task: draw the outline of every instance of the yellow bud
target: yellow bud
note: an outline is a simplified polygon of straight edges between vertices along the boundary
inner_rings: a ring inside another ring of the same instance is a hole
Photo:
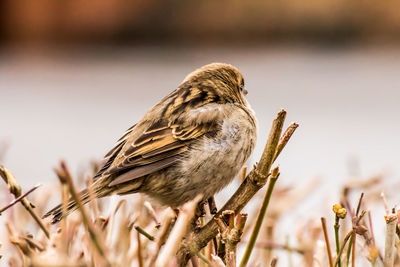
[[[336,204],[335,205],[334,203],[333,208],[334,213],[337,213],[339,209],[343,208],[340,206],[342,205]]]
[[[341,205],[337,204],[336,203],[333,207],[333,210],[337,217],[341,219],[344,219],[347,213],[346,209],[341,207]]]

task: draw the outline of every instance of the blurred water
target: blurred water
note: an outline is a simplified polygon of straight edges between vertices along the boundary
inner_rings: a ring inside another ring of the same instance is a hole
[[[280,159],[282,174],[286,181],[296,182],[320,174],[328,184],[346,178],[348,160],[355,157],[359,159],[362,174],[371,174],[387,168],[398,174],[398,151],[400,142],[397,137],[400,94],[398,88],[400,81],[398,73],[400,66],[399,53],[393,50],[383,51],[376,49],[348,50],[304,49],[258,49],[240,48],[227,50],[219,49],[181,49],[138,48],[126,50],[75,51],[67,54],[59,52],[32,54],[10,51],[3,53],[0,59],[0,85],[1,99],[0,112],[2,119],[0,138],[11,142],[4,161],[26,185],[55,179],[51,169],[59,158],[65,158],[73,169],[92,158],[100,158],[120,135],[162,97],[175,88],[188,73],[201,65],[216,61],[232,63],[244,73],[249,100],[259,119],[259,141],[253,159],[257,159],[261,153],[271,121],[278,110],[284,107],[288,112],[288,121],[298,121],[301,126]]]

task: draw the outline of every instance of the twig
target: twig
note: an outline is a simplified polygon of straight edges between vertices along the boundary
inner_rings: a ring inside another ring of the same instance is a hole
[[[346,245],[348,240],[349,240],[353,233],[353,231],[350,231],[345,237],[342,245],[337,256],[334,267],[338,266],[338,265],[340,261],[341,255],[343,252],[344,248]]]
[[[346,267],[348,267],[350,262],[351,253],[354,241],[355,233],[354,231],[350,238],[349,243],[347,250],[346,257]]]
[[[323,230],[325,240],[328,256],[329,262],[329,266],[332,267],[333,267],[333,260],[331,250],[329,239],[328,233],[327,230],[326,219],[323,217],[321,217],[322,230]]]
[[[173,217],[171,216],[167,216],[161,227],[161,232],[159,236],[156,241],[156,247],[153,255],[152,256],[150,260],[149,266],[154,266],[155,262],[160,251],[162,245],[164,244],[168,237],[170,233],[172,226]]]
[[[371,211],[369,209],[368,211],[368,216],[369,224],[371,235],[372,240],[373,244],[375,244],[375,240],[372,221],[371,215]]]
[[[10,193],[11,193],[17,198],[21,196],[22,194],[22,190],[20,186],[18,184],[13,174],[1,164],[0,165],[0,175],[6,183],[8,186]],[[41,220],[36,214],[33,209],[34,205],[25,198],[22,198],[20,201],[21,203],[24,207],[30,214],[39,226],[42,229],[48,239],[51,236]]]
[[[294,252],[300,254],[304,254],[307,252],[307,248],[300,248],[292,247],[287,244],[282,244],[276,243],[270,240],[265,240],[267,241],[257,241],[255,245],[255,247],[265,249],[278,249],[285,250],[288,252],[292,253]],[[246,242],[243,243],[247,243],[247,240]]]
[[[340,247],[339,230],[340,226],[339,221],[340,219],[344,219],[346,215],[346,209],[342,208],[339,204],[335,204],[333,207],[333,210],[335,214],[335,222],[334,227],[335,235],[335,239],[337,258],[336,262],[337,262],[339,267],[341,266],[340,253],[339,255]]]
[[[160,223],[158,219],[154,209],[150,203],[151,202],[145,201],[144,204],[144,206],[150,214],[153,220],[156,224],[156,228],[159,228],[160,227]]]
[[[381,192],[380,196],[382,199],[385,210],[386,216],[389,216],[390,214],[388,206],[384,192]]]
[[[276,150],[273,161],[275,161],[282,151],[299,125],[296,123],[292,123],[286,130],[281,137],[277,147]]]
[[[143,264],[142,247],[140,237],[140,233],[141,232],[137,231],[137,242],[138,246],[137,244],[138,256],[137,255],[138,259],[138,263],[139,267],[143,267],[144,266]]]
[[[384,263],[384,267],[393,267],[394,265],[394,253],[395,233],[397,221],[397,217],[395,215],[385,216],[386,223],[385,244]]]
[[[355,257],[356,241],[357,237],[356,233],[353,233],[352,248],[352,267],[355,267],[355,261],[356,255]]]
[[[7,205],[4,207],[0,209],[0,215],[5,211],[20,201],[28,195],[34,191],[39,187],[42,185],[38,184],[20,196],[15,199]]]
[[[137,230],[137,232],[143,235],[151,241],[154,241],[155,239],[154,237],[147,232],[142,228],[138,226],[133,227]]]
[[[276,267],[278,262],[278,258],[276,257],[274,257],[271,262],[271,266],[270,264],[271,267]]]
[[[166,266],[170,260],[175,254],[179,247],[179,245],[183,237],[186,232],[187,227],[191,220],[194,214],[198,202],[201,200],[202,196],[198,195],[195,199],[185,204],[184,205],[178,217],[174,227],[171,232],[169,237],[164,247],[156,261],[155,265],[158,267]]]
[[[240,177],[240,181],[243,182],[246,177],[247,173],[247,166],[244,166],[242,169],[241,176]]]
[[[340,246],[339,243],[339,227],[340,229],[339,219],[337,215],[335,215],[335,222],[334,227],[335,237],[336,251],[338,262],[338,266],[340,267],[341,265],[341,261],[339,255]]]
[[[242,267],[246,266],[249,260],[260,230],[261,228],[262,223],[264,219],[269,202],[271,198],[274,187],[275,184],[279,176],[279,167],[275,167],[271,172],[271,177],[270,177],[266,193],[260,210],[254,227],[252,232],[250,238],[240,264],[241,267]]]
[[[208,259],[208,258],[203,255],[203,254],[199,252],[195,255],[198,257],[207,264],[210,265],[211,265],[211,263]]]
[[[266,183],[267,171],[271,165],[275,154],[277,144],[276,140],[278,140],[282,129],[286,113],[286,111],[282,110],[278,114],[273,123],[268,140],[260,161],[254,169],[249,173],[244,181],[223,207],[217,214],[216,217],[220,216],[223,210],[233,210],[237,214]],[[214,220],[210,220],[201,230],[188,236],[181,245],[177,254],[178,262],[181,266],[185,266],[190,257],[197,253],[202,247],[206,246],[208,242],[216,236],[218,232],[218,228],[217,224]]]
[[[355,216],[358,216],[361,206],[362,201],[364,194],[363,192],[362,192],[359,199],[357,207]]]
[[[215,219],[220,229],[222,239],[225,244],[225,259],[226,265],[232,267],[236,266],[236,256],[237,246],[243,233],[243,231],[247,218],[247,213],[241,213],[235,218],[234,212],[229,210],[224,212],[222,216]],[[228,225],[226,225],[223,219],[224,216],[228,216]]]
[[[85,226],[88,230],[90,238],[95,247],[104,260],[108,262],[105,256],[105,249],[100,239],[99,234],[96,229],[90,221],[85,208],[82,204],[80,199],[76,191],[72,177],[64,161],[60,161],[60,169],[55,169],[58,176],[65,180],[69,187],[69,190],[72,198],[76,203],[78,208],[81,213],[82,220]]]

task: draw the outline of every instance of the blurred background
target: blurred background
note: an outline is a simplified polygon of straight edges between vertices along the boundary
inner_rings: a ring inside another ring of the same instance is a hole
[[[317,178],[318,186],[298,209],[291,211],[300,223],[330,213],[331,205],[338,201],[342,185],[354,180],[360,180],[377,175],[384,177],[382,190],[396,192],[400,170],[399,164],[400,64],[400,5],[398,1],[291,0],[275,1],[154,1],[100,0],[96,1],[2,0],[0,7],[0,158],[26,189],[39,182],[48,186],[57,181],[52,169],[62,157],[66,159],[74,173],[87,168],[91,160],[99,160],[127,128],[139,120],[146,111],[172,90],[176,88],[187,74],[200,66],[213,62],[226,62],[237,66],[245,76],[248,98],[259,119],[259,138],[256,150],[247,166],[252,166],[261,154],[271,122],[281,107],[288,111],[287,121],[296,121],[301,125],[279,159],[281,170],[280,186],[295,188]],[[220,195],[220,203],[234,191],[234,184]],[[395,205],[399,199],[392,198],[390,204]],[[290,234],[290,230],[282,228],[284,234]],[[376,213],[384,215],[383,209],[378,209]]]

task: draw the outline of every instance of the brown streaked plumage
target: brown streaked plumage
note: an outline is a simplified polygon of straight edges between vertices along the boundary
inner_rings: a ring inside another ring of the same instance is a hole
[[[206,200],[228,184],[238,172],[253,150],[256,139],[256,120],[253,113],[244,96],[247,92],[244,88],[244,80],[238,69],[228,64],[214,63],[202,67],[188,75],[177,89],[171,93],[144,115],[140,121],[129,129],[105,157],[103,166],[95,176],[91,191],[98,197],[103,197],[114,193],[123,195],[138,192],[144,193],[164,204],[173,207],[177,207],[201,193]],[[46,214],[45,217],[53,215],[53,222],[57,222],[62,218],[61,207],[57,206]],[[89,199],[86,189],[81,194],[82,202],[87,203]],[[76,208],[76,204],[72,200],[68,207],[68,213]]]

